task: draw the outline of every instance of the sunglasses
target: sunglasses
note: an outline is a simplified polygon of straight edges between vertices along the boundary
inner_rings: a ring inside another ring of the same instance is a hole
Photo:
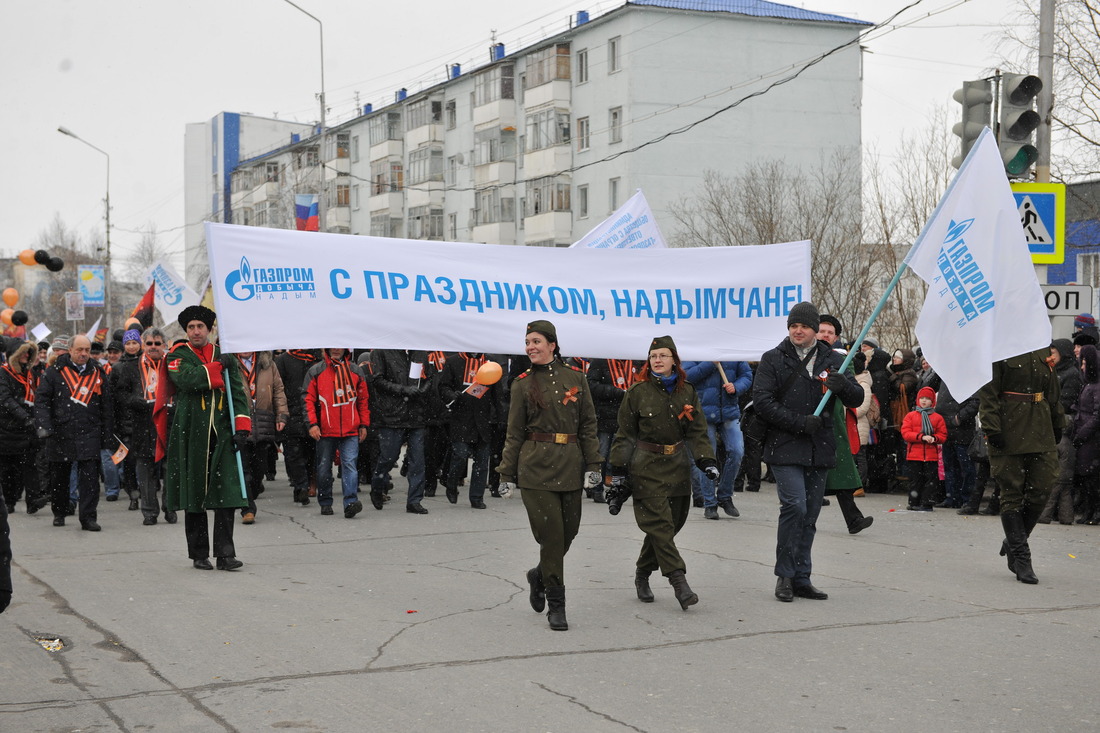
[[[146,346],[159,346],[163,345],[163,341],[152,341],[148,342],[144,342]]]

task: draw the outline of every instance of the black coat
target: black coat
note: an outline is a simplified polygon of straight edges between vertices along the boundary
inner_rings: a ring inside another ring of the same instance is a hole
[[[630,362],[632,368],[619,376],[624,380],[621,384],[617,384],[618,378],[613,376],[608,359],[599,358],[591,361],[587,376],[597,416],[597,428],[599,433],[616,433],[618,429],[618,412],[626,392],[644,365],[644,362],[636,361]],[[620,364],[625,360],[615,360]]]
[[[120,360],[111,373],[112,391],[114,399],[116,425],[124,421],[129,425],[129,432],[124,436],[120,434],[132,455],[152,460],[155,454],[156,430],[152,417],[155,395],[148,394],[143,381],[139,358],[124,361]]]
[[[118,383],[124,372],[136,368],[137,360],[142,356],[140,352],[134,356],[125,352],[113,366],[108,376],[108,380],[113,398],[114,429],[116,434],[125,442],[129,439],[134,429],[133,416],[129,410],[120,409]]]
[[[293,352],[285,352],[275,357],[274,362],[281,378],[288,409],[289,417],[283,434],[290,437],[304,437],[308,434],[309,426],[305,410],[305,401],[306,375],[310,368],[321,359],[315,351],[303,351],[297,350]]]
[[[960,403],[951,394],[946,384],[941,381],[937,391],[935,412],[943,416],[948,429],[948,440],[967,447],[973,438],[976,427],[975,419],[979,408],[979,400],[976,394]]]
[[[44,374],[36,393],[35,414],[38,426],[50,433],[47,442],[47,459],[52,462],[71,462],[77,460],[99,459],[100,449],[112,449],[116,446],[112,438],[113,426],[113,408],[108,380],[103,369],[90,360],[84,374],[93,369],[97,380],[92,389],[93,394],[86,406],[73,400],[68,386],[62,377],[61,370],[75,369],[69,355],[64,353]]]
[[[35,427],[33,406],[25,404],[25,386],[5,369],[0,369],[0,455],[16,455],[28,452],[35,443]],[[14,361],[25,351],[37,352],[33,344],[25,343],[13,351],[10,357]],[[38,379],[32,372],[31,381],[32,388]]]
[[[777,346],[763,355],[756,372],[752,390],[755,410],[767,426],[762,459],[770,464],[826,468],[834,467],[836,460],[835,436],[831,424],[832,402],[822,411],[823,427],[812,435],[805,432],[806,418],[814,412],[823,394],[823,382],[818,378],[811,378],[788,337]],[[824,342],[816,341],[816,352],[812,360],[814,375],[838,371],[844,358]],[[846,407],[857,407],[863,403],[864,389],[848,374],[846,388],[837,396]],[[781,391],[793,372],[795,376],[778,400],[777,392]]]
[[[428,360],[426,351],[410,351],[390,349],[376,349],[371,353],[370,398],[371,425],[390,428],[424,428],[427,424],[436,371]],[[411,363],[423,363],[423,376],[418,380],[409,378]]]
[[[438,378],[439,395],[443,403],[450,405],[449,429],[451,441],[467,443],[490,442],[492,437],[492,424],[500,420],[499,413],[503,411],[502,392],[499,380],[482,397],[478,398],[463,392],[469,386],[467,361],[481,355],[460,353],[448,358]]]

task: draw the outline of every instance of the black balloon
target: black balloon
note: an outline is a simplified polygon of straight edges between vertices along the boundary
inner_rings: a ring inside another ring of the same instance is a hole
[[[58,257],[50,257],[46,265],[47,269],[52,272],[60,272],[64,267],[64,263],[62,259]]]
[[[23,326],[28,322],[29,318],[25,311],[17,310],[12,315],[11,319],[14,326]]]
[[[51,258],[47,251],[41,249],[34,252],[34,259],[36,263],[43,265],[47,265]]]

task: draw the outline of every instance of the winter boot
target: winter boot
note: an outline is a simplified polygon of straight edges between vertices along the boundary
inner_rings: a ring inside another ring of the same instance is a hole
[[[999,491],[996,491],[990,498],[986,508],[978,513],[985,515],[994,516],[1000,514],[1000,510]]]
[[[1012,565],[1018,581],[1028,584],[1037,584],[1038,580],[1032,568],[1030,551],[1025,526],[1025,517],[1018,511],[1008,511],[1001,514],[1002,525],[1005,533],[1008,554],[1012,559]]]
[[[680,604],[683,610],[687,610],[691,605],[698,603],[699,598],[691,589],[686,580],[685,572],[682,570],[675,570],[668,576],[670,584],[673,586],[676,597]]]
[[[544,586],[542,573],[540,568],[536,566],[528,571],[526,575],[530,587],[529,594],[529,602],[534,611],[541,613],[545,609],[546,601],[546,590]]]
[[[568,630],[568,625],[565,610],[565,587],[550,587],[545,589],[546,601],[549,609],[547,615],[549,625],[552,630]]]
[[[636,569],[635,582],[636,590],[638,599],[644,602],[649,603],[654,602],[654,595],[649,584],[650,571],[640,569]]]

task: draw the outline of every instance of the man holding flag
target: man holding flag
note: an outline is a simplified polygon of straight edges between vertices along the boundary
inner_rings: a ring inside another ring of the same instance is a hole
[[[181,312],[177,320],[187,335],[188,341],[175,346],[160,364],[154,418],[158,432],[156,460],[165,457],[165,491],[168,511],[185,510],[185,530],[189,555],[196,569],[212,570],[206,510],[214,511],[213,552],[220,570],[235,570],[244,564],[236,558],[233,540],[234,510],[248,505],[237,448],[246,442],[251,430],[250,399],[244,388],[235,357],[221,355],[217,346],[210,342],[210,333],[216,317],[215,312],[201,305],[191,305]],[[174,396],[175,410],[169,433],[167,408]]]

